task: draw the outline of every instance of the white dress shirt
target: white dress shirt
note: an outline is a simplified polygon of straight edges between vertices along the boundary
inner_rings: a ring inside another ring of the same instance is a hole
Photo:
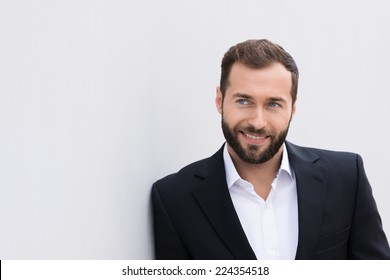
[[[253,185],[249,182],[242,179],[238,174],[227,148],[227,143],[224,149],[224,160],[227,183],[232,200],[242,226],[249,242],[258,259],[279,259],[290,260],[295,259],[298,241],[298,212],[296,182],[294,173],[289,162],[287,150],[284,144],[281,165],[276,177],[272,183],[272,188],[266,200],[260,197],[255,191]]]

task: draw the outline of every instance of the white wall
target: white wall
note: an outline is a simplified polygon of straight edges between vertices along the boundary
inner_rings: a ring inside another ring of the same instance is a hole
[[[219,81],[219,65],[223,54],[231,45],[249,38],[267,38],[279,43],[295,57],[301,73],[297,115],[291,127],[289,139],[297,144],[358,152],[363,156],[388,236],[390,236],[390,207],[387,202],[390,192],[386,183],[390,153],[387,143],[390,133],[389,87],[390,43],[387,1],[297,0],[184,1],[176,0],[159,1],[79,0],[35,1],[0,1],[0,259],[147,259],[153,257],[149,195],[151,184],[159,178],[180,168],[186,164],[214,153],[223,142],[219,116],[214,107],[214,90]]]

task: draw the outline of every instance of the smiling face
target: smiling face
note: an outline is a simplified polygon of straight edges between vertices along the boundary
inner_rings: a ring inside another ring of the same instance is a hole
[[[281,151],[281,147],[284,142],[288,132],[290,122],[295,110],[295,105],[292,100],[291,93],[292,83],[291,74],[281,63],[275,63],[265,68],[257,69],[250,68],[239,63],[234,63],[229,76],[229,82],[224,97],[219,87],[217,88],[216,103],[218,111],[222,114],[222,126],[223,132],[228,144],[228,149],[233,158],[237,157],[246,163],[255,164],[260,164],[268,161]]]

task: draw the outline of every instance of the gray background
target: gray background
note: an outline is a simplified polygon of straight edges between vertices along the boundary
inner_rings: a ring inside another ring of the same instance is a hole
[[[186,164],[214,153],[223,143],[219,117],[214,104],[215,88],[219,81],[220,61],[223,54],[231,45],[249,38],[267,38],[284,46],[295,58],[301,73],[297,112],[290,131],[289,140],[301,145],[358,152],[363,156],[387,235],[390,236],[390,216],[388,176],[389,101],[390,21],[387,1],[331,1],[289,0],[192,1],[170,0],[162,1],[78,0],[50,1],[8,0],[0,3],[0,259],[149,259],[153,257],[149,192],[154,181]]]

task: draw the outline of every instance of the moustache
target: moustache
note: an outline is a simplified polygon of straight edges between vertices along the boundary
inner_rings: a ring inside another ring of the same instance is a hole
[[[252,126],[248,126],[246,127],[241,127],[237,128],[237,131],[242,131],[259,135],[266,136],[273,136],[273,134],[265,129],[256,129],[256,128]]]

